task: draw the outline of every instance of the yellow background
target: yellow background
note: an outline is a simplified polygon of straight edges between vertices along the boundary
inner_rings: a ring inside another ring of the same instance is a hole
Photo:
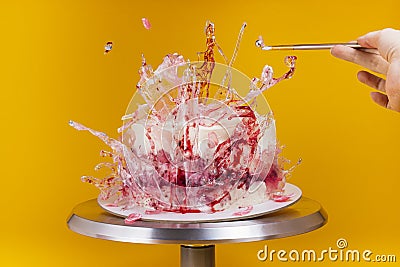
[[[142,51],[153,66],[157,66],[166,53],[177,52],[196,60],[196,52],[204,50],[204,26],[207,18],[215,22],[217,39],[227,55],[231,55],[242,21],[248,24],[235,67],[252,77],[259,75],[264,64],[273,65],[278,75],[287,69],[282,62],[284,56],[291,53],[298,56],[298,67],[293,79],[281,83],[266,94],[275,115],[279,141],[286,146],[284,154],[290,159],[303,158],[303,164],[297,168],[291,181],[303,190],[304,195],[319,201],[329,213],[329,223],[319,230],[303,235],[276,240],[217,246],[217,266],[286,266],[290,263],[258,262],[256,252],[266,244],[272,249],[322,250],[334,246],[338,238],[346,238],[351,249],[371,249],[375,254],[397,254],[397,264],[386,263],[379,266],[396,266],[400,260],[399,200],[400,192],[400,114],[381,109],[369,99],[369,89],[356,80],[356,73],[360,67],[333,58],[328,51],[278,52],[262,52],[254,47],[254,41],[262,33],[267,44],[349,41],[366,32],[387,27],[400,28],[400,2],[396,0],[365,1],[251,1],[228,1],[224,2],[202,1],[41,1],[1,1],[1,32],[1,113],[2,167],[0,201],[1,205],[0,233],[1,239],[0,266],[178,266],[179,245],[144,245],[112,242],[81,236],[67,229],[66,220],[72,208],[79,203],[97,196],[96,188],[80,182],[80,175],[93,173],[92,167],[100,161],[99,150],[106,147],[90,134],[78,132],[68,126],[68,120],[72,119],[115,136],[126,107],[135,89]],[[103,55],[104,43],[114,41],[114,49],[107,55]],[[149,32],[141,24],[141,17],[148,17],[153,27]],[[324,261],[323,266],[346,266],[351,264]]]

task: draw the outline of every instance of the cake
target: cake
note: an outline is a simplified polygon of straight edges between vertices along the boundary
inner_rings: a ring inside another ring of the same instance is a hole
[[[287,175],[291,172],[284,169],[278,155],[280,150],[276,143],[275,122],[272,112],[261,93],[283,79],[291,78],[294,72],[296,57],[291,56],[284,58],[289,71],[279,78],[274,78],[272,68],[268,65],[264,67],[260,78],[250,79],[232,67],[246,23],[242,27],[234,53],[228,64],[215,63],[214,54],[215,47],[226,59],[216,41],[214,24],[206,22],[206,51],[202,52],[202,61],[190,62],[177,53],[167,55],[155,71],[148,65],[144,57],[139,72],[141,78],[137,86],[137,92],[130,103],[122,126],[118,130],[120,136],[118,140],[70,120],[70,125],[79,130],[87,130],[105,142],[113,151],[101,151],[102,156],[111,158],[112,162],[100,163],[95,169],[106,167],[110,169],[110,175],[104,178],[97,178],[90,176],[82,176],[83,181],[93,184],[100,189],[100,199],[108,200],[108,205],[128,209],[134,207],[140,207],[148,214],[164,212],[185,213],[202,213],[207,214],[219,212],[235,207],[240,208],[247,207],[244,212],[250,210],[252,206],[270,199],[278,201],[285,201],[291,197],[284,194],[284,188]],[[256,109],[261,106],[265,107],[262,113]],[[237,81],[248,81],[247,85]],[[243,90],[248,92],[242,95]],[[132,216],[136,219],[141,216]]]

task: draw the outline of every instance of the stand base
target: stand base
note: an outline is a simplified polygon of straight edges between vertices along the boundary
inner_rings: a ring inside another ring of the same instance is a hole
[[[180,256],[180,267],[215,267],[215,245],[181,245]]]
[[[97,238],[116,241],[147,244],[186,244],[181,246],[181,267],[215,267],[215,244],[228,243],[248,242],[273,239],[297,235],[315,230],[323,226],[327,221],[327,215],[319,203],[303,196],[296,204],[283,210],[270,214],[244,220],[202,223],[187,223],[144,221],[140,220],[131,225],[126,225],[123,218],[117,217],[103,210],[98,204],[96,199],[84,202],[76,206],[69,217],[67,223],[71,230],[80,234]]]

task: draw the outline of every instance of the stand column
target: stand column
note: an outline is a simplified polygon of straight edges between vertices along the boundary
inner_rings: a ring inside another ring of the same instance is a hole
[[[215,267],[215,245],[181,245],[180,256],[180,267]]]

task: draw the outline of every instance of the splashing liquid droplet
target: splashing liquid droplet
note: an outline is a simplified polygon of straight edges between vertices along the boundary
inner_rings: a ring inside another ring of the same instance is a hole
[[[137,221],[141,219],[142,215],[138,213],[131,213],[133,214],[129,214],[129,216],[124,220],[125,224],[130,225],[134,224]]]
[[[103,150],[100,151],[100,156],[103,157],[113,157],[114,156],[113,153]]]
[[[151,26],[151,25],[148,19],[146,18],[142,18],[142,23],[145,29],[150,30]]]
[[[258,40],[256,40],[255,45],[260,48],[266,47],[265,46],[264,41],[262,36],[259,36]]]
[[[293,68],[295,67],[295,63],[297,59],[297,57],[295,56],[286,56],[284,60],[285,63],[288,67]]]
[[[284,60],[285,64],[291,69],[284,75],[284,79],[288,79],[292,78],[293,75],[295,70],[295,66],[297,58],[296,56],[286,56]]]
[[[246,207],[239,207],[239,210],[233,213],[232,216],[243,216],[248,214],[253,210],[253,206],[248,206]]]
[[[113,46],[113,42],[109,41],[109,43],[108,41],[104,47],[104,54],[107,54],[112,50]]]

